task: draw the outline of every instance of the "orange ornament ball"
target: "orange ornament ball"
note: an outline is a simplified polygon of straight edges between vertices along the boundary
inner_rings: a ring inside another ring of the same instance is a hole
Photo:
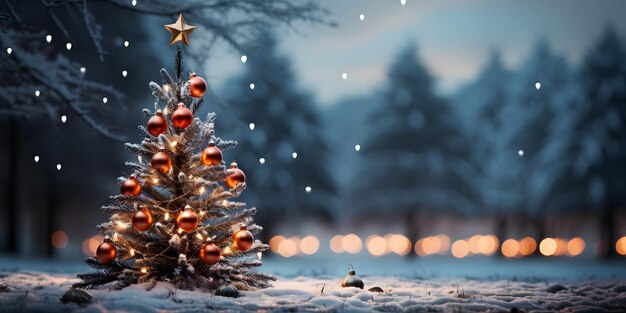
[[[190,95],[195,98],[202,98],[205,93],[207,88],[207,84],[205,80],[202,78],[194,74],[190,75],[189,83]]]
[[[206,243],[201,249],[199,255],[200,260],[204,263],[208,265],[213,265],[219,262],[221,257],[221,255],[219,247],[213,243]]]
[[[141,190],[141,186],[138,181],[137,178],[132,175],[129,178],[123,182],[120,189],[122,195],[131,195],[136,196],[140,194]]]
[[[166,120],[163,116],[162,112],[159,109],[155,114],[155,115],[150,118],[147,125],[147,130],[152,136],[156,137],[161,134],[165,132],[167,128],[167,124]]]
[[[178,216],[177,220],[177,224],[183,231],[190,232],[194,230],[197,226],[199,222],[198,218],[195,212],[192,211],[190,206],[186,206],[185,211],[184,211]]]
[[[250,231],[249,231],[244,227],[243,227],[233,235],[233,241],[234,245],[238,250],[242,251],[246,251],[248,250],[252,247],[254,240],[253,236]]]
[[[152,157],[151,162],[151,166],[156,170],[164,174],[168,173],[171,167],[171,160],[168,154],[162,149]]]
[[[173,113],[171,118],[172,118],[173,125],[179,128],[185,128],[189,126],[192,122],[193,120],[193,115],[191,111],[187,108],[185,106],[183,103],[179,103],[177,108]]]
[[[108,264],[112,263],[115,259],[117,255],[116,248],[112,240],[106,238],[103,243],[99,245],[96,251],[96,257],[99,263],[105,265],[103,264]]]
[[[236,162],[232,162],[230,167],[231,175],[228,176],[225,181],[226,185],[230,188],[234,188],[237,184],[242,183],[246,181],[246,178],[244,172],[240,169],[239,169],[237,164]]]
[[[223,155],[221,151],[218,147],[216,147],[214,143],[209,143],[209,147],[205,148],[202,154],[202,163],[208,166],[217,165],[221,163],[223,158]]]
[[[152,226],[153,222],[153,218],[151,214],[146,208],[139,210],[133,215],[132,220],[132,224],[134,228],[138,231],[142,232],[148,230]]]

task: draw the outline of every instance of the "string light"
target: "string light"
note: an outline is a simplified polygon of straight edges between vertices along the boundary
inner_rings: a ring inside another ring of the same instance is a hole
[[[134,249],[130,249],[130,255],[133,256],[135,255],[135,250]]]
[[[174,141],[170,143],[171,147],[176,147],[177,143],[177,141]]]
[[[145,268],[141,268],[140,272],[141,270],[141,273],[145,273],[144,274],[148,272],[147,268],[143,267]]]
[[[232,248],[229,246],[223,249],[223,254],[230,254],[232,252]]]
[[[120,221],[118,221],[117,224],[120,228],[125,229],[126,229],[128,225]]]
[[[163,90],[166,92],[168,92],[170,90],[170,86],[166,84],[166,85],[163,86]]]
[[[178,232],[180,235],[183,231],[183,229],[181,228],[180,229],[179,227]]]
[[[197,232],[196,237],[201,240],[203,239],[203,236],[199,233],[198,234]]]
[[[202,194],[206,191],[204,186],[203,186],[199,189],[199,193]]]
[[[206,213],[206,211],[201,211],[199,214],[202,216],[204,216]]]
[[[169,214],[167,211],[164,216],[164,221],[165,221],[169,220]]]
[[[137,157],[139,162],[141,163],[142,162],[142,158],[141,155],[138,155]]]
[[[119,236],[119,235],[116,231],[113,235],[113,240],[117,240]]]
[[[255,123],[251,123],[250,122],[249,127],[251,131],[255,129]]]
[[[155,184],[158,184],[159,183],[159,179],[155,178],[151,181]]]

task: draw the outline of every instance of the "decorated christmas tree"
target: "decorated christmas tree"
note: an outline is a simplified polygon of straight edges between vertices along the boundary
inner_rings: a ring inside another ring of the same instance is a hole
[[[146,127],[140,125],[139,130],[144,138],[140,144],[125,144],[126,148],[137,155],[138,162],[126,162],[132,173],[127,177],[120,177],[121,193],[111,197],[114,203],[101,209],[111,215],[110,220],[98,226],[98,230],[106,236],[104,242],[97,249],[95,257],[89,257],[85,262],[97,272],[77,275],[83,282],[75,283],[74,288],[89,288],[114,282],[113,289],[119,289],[142,282],[170,281],[180,288],[196,288],[226,292],[268,287],[274,277],[253,271],[255,267],[261,266],[261,253],[269,247],[253,237],[263,229],[253,223],[252,218],[256,211],[242,202],[232,201],[243,192],[246,186],[244,173],[233,161],[229,168],[224,164],[222,151],[235,147],[237,143],[216,137],[214,131],[215,113],[209,113],[204,122],[194,116],[203,102],[202,98],[207,88],[206,82],[194,73],[189,73],[189,79],[183,78],[182,48],[179,44],[176,56],[176,71],[174,79],[165,69],[161,69],[162,85],[151,82],[150,87],[155,98],[154,112],[144,109],[144,113],[149,117]],[[189,45],[189,35],[195,27],[185,24],[182,14],[176,23],[164,26],[172,33],[171,44],[181,41]]]

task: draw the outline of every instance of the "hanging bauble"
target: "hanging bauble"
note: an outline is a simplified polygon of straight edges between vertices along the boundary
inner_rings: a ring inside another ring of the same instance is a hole
[[[342,287],[356,287],[362,289],[364,288],[364,283],[362,279],[358,276],[357,276],[355,271],[352,266],[350,264],[349,269],[347,276],[344,279],[342,283]]]
[[[151,227],[153,222],[153,218],[151,214],[147,209],[144,208],[139,210],[133,215],[132,220],[132,224],[134,228],[138,231],[142,232],[147,230]]]
[[[173,113],[171,118],[172,118],[173,125],[179,128],[185,128],[189,126],[192,122],[193,120],[193,115],[191,111],[187,108],[185,106],[183,103],[179,103],[177,108]]]
[[[103,243],[98,246],[96,253],[96,258],[100,264],[108,264],[114,261],[117,255],[116,247],[111,239],[105,238]]]
[[[232,162],[230,167],[231,175],[228,176],[225,181],[226,185],[230,188],[234,188],[237,184],[245,182],[246,178],[244,172],[240,169],[239,169],[237,164],[236,162]]]
[[[205,165],[209,166],[216,165],[221,163],[223,158],[223,154],[219,148],[215,146],[215,144],[211,142],[209,144],[207,148],[205,148],[202,154],[202,161]]]
[[[208,265],[213,265],[219,262],[221,256],[219,247],[213,243],[206,243],[201,249],[199,254],[200,260],[204,263]]]
[[[230,284],[219,286],[215,293],[216,296],[220,296],[227,297],[236,298],[239,296],[239,292],[237,288],[231,284]]]
[[[178,226],[184,231],[189,232],[193,231],[197,226],[199,221],[197,215],[192,211],[190,206],[188,205],[187,205],[182,213],[178,216],[177,221]]]
[[[167,128],[167,124],[166,120],[163,116],[161,110],[158,110],[155,114],[155,115],[150,118],[147,125],[147,130],[152,136],[156,137],[161,134],[164,133]]]
[[[140,194],[141,190],[141,186],[139,182],[135,176],[131,175],[128,179],[123,182],[121,186],[121,194],[124,195],[132,195],[136,196]]]
[[[159,152],[154,155],[151,160],[151,166],[156,170],[164,174],[168,173],[171,167],[171,160],[169,156],[165,151],[164,149],[160,149]]]
[[[205,80],[194,73],[192,73],[191,75],[190,73],[189,83],[190,95],[195,98],[202,98],[205,93],[207,88],[207,84]]]
[[[234,245],[238,250],[242,251],[246,251],[250,249],[252,247],[254,240],[253,236],[250,231],[248,231],[246,227],[242,226],[239,231],[236,232],[233,236],[233,241]]]

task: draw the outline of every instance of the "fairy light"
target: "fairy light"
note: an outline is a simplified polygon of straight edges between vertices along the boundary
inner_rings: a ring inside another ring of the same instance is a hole
[[[171,89],[170,88],[169,85],[164,85],[163,88],[164,91],[167,92]]]
[[[169,220],[169,212],[166,212],[164,216],[164,220],[166,221]]]
[[[203,236],[199,233],[197,233],[196,236],[198,239],[203,240]]]
[[[206,192],[204,191],[206,191],[204,186],[203,186],[199,189],[199,193],[202,194]]]
[[[119,236],[117,232],[116,231],[113,235],[113,239],[112,237],[113,240],[117,240]]]
[[[151,181],[155,184],[158,184],[159,183],[159,179],[155,178]]]
[[[140,269],[141,273],[145,273],[144,274],[148,272],[148,269],[145,267]]]
[[[177,141],[174,141],[170,143],[171,147],[176,147],[177,143]]]
[[[232,252],[232,248],[229,246],[223,249],[223,254],[230,254]]]
[[[260,262],[262,259],[262,252],[258,252],[257,255]]]
[[[135,250],[134,249],[130,249],[130,255],[133,256],[135,255]]]
[[[139,162],[142,162],[142,158],[141,155],[138,155],[137,157]]]
[[[222,206],[226,207],[227,205],[228,207],[228,201],[227,200],[223,200],[222,202]]]
[[[180,235],[183,231],[183,229],[182,228],[178,228],[178,232]]]
[[[204,216],[206,213],[206,211],[201,211],[199,214],[202,216]]]
[[[120,221],[118,221],[117,224],[120,228],[125,229],[127,228],[127,224],[124,223]]]
[[[168,107],[165,107],[163,110],[163,115],[168,115],[169,111]]]

